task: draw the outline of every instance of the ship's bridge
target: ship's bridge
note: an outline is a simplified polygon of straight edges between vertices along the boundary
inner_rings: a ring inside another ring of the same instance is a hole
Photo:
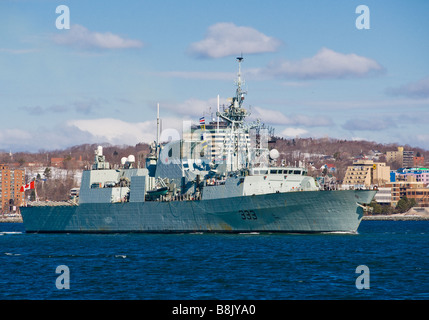
[[[306,176],[308,171],[303,168],[291,167],[271,167],[269,168],[252,168],[249,173],[249,175],[257,176],[258,175],[291,175],[291,174],[295,175],[299,175]]]

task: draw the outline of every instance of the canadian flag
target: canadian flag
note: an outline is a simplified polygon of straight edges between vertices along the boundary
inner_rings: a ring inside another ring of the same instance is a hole
[[[35,181],[31,181],[28,185],[27,183],[26,185],[21,187],[20,192],[23,192],[27,190],[34,189],[35,189]]]

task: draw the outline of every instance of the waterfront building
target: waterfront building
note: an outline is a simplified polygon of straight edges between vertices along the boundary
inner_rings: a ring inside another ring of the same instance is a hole
[[[381,186],[390,181],[390,167],[384,163],[380,162],[375,162],[372,160],[360,159],[354,161],[352,166],[348,166],[343,182],[343,186],[347,188],[353,187],[354,188],[369,188],[373,186]]]
[[[413,181],[422,183],[425,185],[429,185],[429,169],[427,168],[401,168],[396,171],[393,171],[391,182],[400,181]]]
[[[25,185],[25,170],[19,169],[12,169],[6,164],[0,164],[0,211],[3,213],[16,211],[18,207],[22,205],[24,200],[24,192],[20,192],[21,186]]]
[[[423,196],[424,198],[424,190],[429,191],[429,188],[424,188],[423,183],[419,182],[413,181],[413,177],[408,177],[406,181],[399,181],[387,183],[385,187],[391,187],[391,206],[396,208],[397,203],[401,198],[408,197],[416,199],[417,205],[418,207],[424,201]],[[416,192],[420,192],[417,195]],[[423,194],[420,193],[423,192]]]
[[[429,207],[429,188],[413,188],[407,190],[407,198],[410,199],[414,199],[416,202],[416,207]]]
[[[392,188],[390,187],[379,187],[374,199],[377,203],[384,205],[391,205],[392,199]]]

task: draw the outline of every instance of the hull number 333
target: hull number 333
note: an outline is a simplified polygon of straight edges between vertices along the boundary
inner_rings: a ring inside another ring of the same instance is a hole
[[[243,220],[257,220],[257,216],[255,212],[252,210],[239,210],[238,212]]]

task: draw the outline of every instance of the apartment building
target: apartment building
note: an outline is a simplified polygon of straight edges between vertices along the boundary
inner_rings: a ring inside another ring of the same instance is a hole
[[[372,160],[354,160],[353,165],[348,167],[343,181],[343,186],[358,188],[368,188],[375,185],[379,186],[384,184],[390,181],[390,167],[383,163],[379,162],[375,162]]]
[[[8,165],[4,164],[0,164],[0,211],[3,213],[12,211],[23,204],[24,198],[24,192],[20,192],[21,186],[25,185],[25,170],[19,169],[11,169]]]
[[[406,167],[408,168],[413,167],[424,166],[424,157],[418,156],[420,157],[418,157],[414,155],[414,151],[404,151],[404,147],[398,147],[398,151],[387,151],[386,154],[386,161],[389,162],[394,162],[398,163],[401,167]]]
[[[429,169],[427,168],[402,168],[394,172],[393,181],[414,181],[423,183],[425,185],[429,185]],[[414,180],[409,180],[410,178]]]
[[[399,163],[402,167],[403,161],[403,155],[404,149],[405,148],[401,147],[396,148],[399,150],[395,151],[387,151],[386,154],[386,161],[389,162],[394,162]]]
[[[414,151],[403,151],[403,155],[402,166],[405,167],[413,167],[414,165]]]
[[[404,197],[410,198],[414,198],[417,202],[417,206],[423,206],[424,202],[428,203],[428,200],[424,199],[426,192],[426,199],[429,192],[429,188],[424,188],[423,183],[415,181],[412,177],[408,177],[406,181],[399,181],[387,183],[384,187],[391,188],[391,206],[395,207],[400,199]]]
[[[407,198],[410,199],[414,199],[416,202],[416,206],[419,207],[429,207],[429,188],[421,188],[415,187],[417,188],[412,188],[407,190]]]

